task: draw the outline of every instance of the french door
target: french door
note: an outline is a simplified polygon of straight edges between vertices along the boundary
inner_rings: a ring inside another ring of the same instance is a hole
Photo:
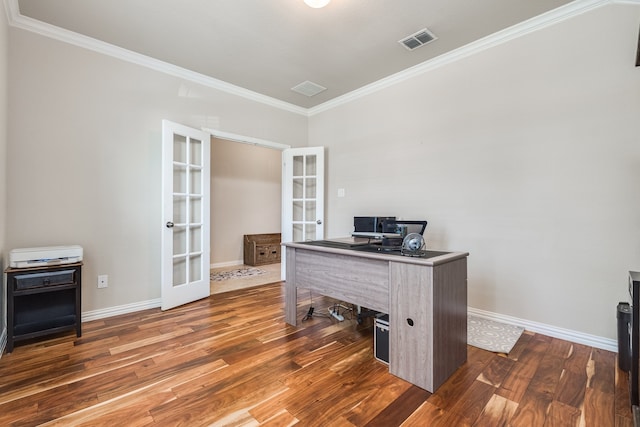
[[[210,258],[210,134],[165,120],[162,123],[163,134],[162,141],[162,203],[163,209],[162,220],[161,255],[161,308],[164,310],[210,296],[209,264]]]
[[[320,240],[324,238],[324,147],[309,147],[307,148],[291,148],[283,151],[283,169],[282,180],[283,186],[282,205],[282,227],[281,232],[282,242],[295,242],[313,240]],[[286,280],[286,248],[282,247],[281,275],[282,279]]]

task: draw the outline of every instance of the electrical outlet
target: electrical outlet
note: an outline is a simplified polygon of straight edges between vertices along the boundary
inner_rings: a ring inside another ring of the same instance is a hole
[[[100,288],[107,288],[108,286],[108,275],[99,275],[97,279],[97,287]]]

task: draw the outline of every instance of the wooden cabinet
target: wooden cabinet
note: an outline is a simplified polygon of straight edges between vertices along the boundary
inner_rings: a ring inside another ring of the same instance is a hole
[[[7,352],[12,353],[15,341],[24,340],[69,330],[75,330],[77,336],[81,337],[81,273],[82,263],[29,268],[7,268],[5,272],[7,276]]]
[[[268,233],[266,234],[254,234],[244,235],[244,264],[254,266],[267,264],[278,263],[281,261],[281,249],[280,245],[281,241],[281,233]]]
[[[467,351],[467,326],[466,257],[449,263],[436,265],[432,268],[426,268],[413,264],[390,262],[390,305],[395,310],[391,310],[389,322],[390,334],[390,348],[395,350],[390,353],[390,372],[395,375],[427,390],[433,392],[460,366],[466,361]]]

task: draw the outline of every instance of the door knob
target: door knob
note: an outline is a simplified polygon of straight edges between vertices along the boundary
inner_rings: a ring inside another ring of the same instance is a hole
[[[322,220],[319,219],[315,222],[319,225],[323,224],[322,223]]]
[[[172,228],[174,227],[174,223],[170,221],[166,223],[166,227],[168,228]]]

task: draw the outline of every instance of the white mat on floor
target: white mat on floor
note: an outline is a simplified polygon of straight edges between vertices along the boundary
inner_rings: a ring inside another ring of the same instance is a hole
[[[210,274],[210,281],[221,281],[230,279],[247,277],[259,275],[267,273],[266,271],[256,268],[243,268],[214,273]]]
[[[468,344],[477,347],[494,352],[503,353],[508,354],[524,331],[524,328],[518,326],[506,324],[486,319],[471,315],[468,315]]]

